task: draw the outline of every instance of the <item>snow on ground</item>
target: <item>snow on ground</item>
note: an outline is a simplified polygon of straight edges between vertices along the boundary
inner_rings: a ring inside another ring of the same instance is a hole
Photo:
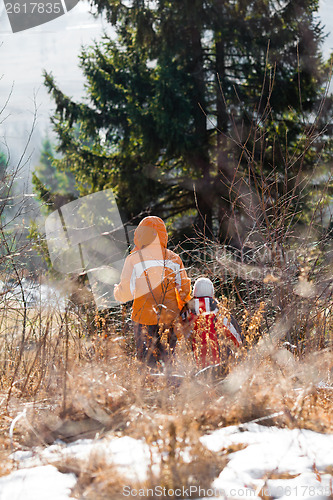
[[[0,291],[3,295],[2,302],[7,307],[18,308],[22,308],[22,291],[24,296],[27,307],[32,307],[41,305],[45,308],[49,307],[51,308],[55,308],[60,311],[65,311],[66,300],[65,293],[51,284],[41,284],[35,283],[23,277],[20,284],[16,282],[10,283],[5,283],[0,280]]]
[[[224,448],[229,449],[233,446],[244,445],[244,448],[228,455],[230,460],[213,484],[214,488],[221,490],[230,498],[260,498],[258,494],[263,487],[268,496],[281,499],[293,498],[312,499],[328,498],[333,492],[333,482],[332,475],[328,471],[332,472],[333,458],[333,435],[322,434],[302,429],[281,429],[274,427],[267,427],[252,423],[239,426],[232,426],[221,429],[201,438],[202,444],[212,451],[217,452]]]
[[[17,463],[26,467],[37,466],[48,463],[59,462],[59,458],[62,462],[72,459],[77,459],[88,465],[99,460],[108,464],[114,464],[117,468],[120,474],[133,481],[143,482],[147,479],[150,466],[153,473],[157,474],[159,470],[159,458],[156,453],[151,453],[150,447],[142,440],[135,439],[128,436],[122,437],[110,437],[95,440],[89,439],[79,440],[69,444],[61,442],[52,445],[45,449],[36,449],[32,451],[19,451],[14,453],[12,457]]]
[[[30,469],[22,469],[14,472],[7,476],[0,478],[0,500],[69,500],[70,490],[76,485],[76,478],[74,474],[66,474],[60,473],[53,465],[35,467]]]
[[[282,429],[250,423],[239,426],[231,426],[215,431],[200,438],[202,444],[214,452],[226,451],[229,462],[214,481],[207,497],[238,499],[243,498],[260,499],[259,493],[273,498],[285,500],[298,498],[303,500],[332,498],[333,494],[333,435],[323,434],[301,429]],[[17,451],[12,456],[20,469],[0,479],[0,500],[70,500],[70,490],[75,484],[75,476],[71,474],[62,474],[51,464],[73,458],[79,459],[81,463],[89,463],[100,458],[110,464],[114,464],[125,478],[143,483],[148,476],[150,470],[157,475],[159,470],[160,456],[157,449],[151,448],[142,440],[138,440],[127,436],[121,437],[108,436],[102,439],[81,440],[68,444],[60,442],[45,449],[39,448],[32,451]],[[184,488],[188,485],[178,485]]]

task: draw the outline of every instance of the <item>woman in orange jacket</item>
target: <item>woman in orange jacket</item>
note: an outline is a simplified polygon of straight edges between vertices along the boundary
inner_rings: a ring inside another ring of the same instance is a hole
[[[177,339],[173,329],[174,320],[179,317],[180,302],[186,301],[190,293],[190,281],[180,257],[175,253],[167,248],[168,235],[163,220],[154,216],[148,216],[142,220],[135,231],[134,238],[135,248],[126,259],[119,284],[115,285],[114,294],[116,300],[123,303],[134,299],[132,315],[137,356],[139,360],[146,361],[150,365],[154,365],[158,362],[167,360],[169,350],[173,352]],[[168,346],[163,341],[166,337]]]

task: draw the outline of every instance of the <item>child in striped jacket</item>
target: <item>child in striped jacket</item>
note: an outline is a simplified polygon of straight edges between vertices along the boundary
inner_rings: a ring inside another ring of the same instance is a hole
[[[193,290],[193,298],[187,302],[182,312],[182,319],[191,327],[192,347],[198,368],[202,369],[210,365],[214,365],[219,364],[221,360],[219,343],[216,328],[217,315],[219,311],[219,306],[217,301],[214,297],[214,286],[210,279],[202,277],[196,280]],[[241,330],[236,320],[230,315],[222,319],[222,335],[233,342],[236,347],[242,344],[242,337]]]

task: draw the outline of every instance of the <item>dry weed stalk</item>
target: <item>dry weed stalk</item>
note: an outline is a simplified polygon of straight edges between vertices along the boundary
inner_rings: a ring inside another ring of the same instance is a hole
[[[242,158],[247,157],[247,172],[241,171],[241,161],[236,165],[232,181],[228,186],[230,213],[229,227],[233,226],[234,241],[238,240],[238,248],[231,247],[228,240],[216,242],[206,239],[193,241],[188,261],[193,279],[203,274],[213,279],[220,304],[220,313],[217,322],[221,351],[224,344],[222,320],[232,312],[240,320],[246,340],[245,348],[235,357],[222,356],[223,376],[208,372],[199,378],[192,350],[186,335],[179,334],[175,357],[164,373],[152,375],[148,368],[133,358],[132,336],[124,333],[115,322],[111,326],[100,313],[92,312],[92,321],[87,324],[87,315],[69,309],[56,311],[28,308],[20,273],[14,269],[22,294],[22,308],[17,308],[3,296],[0,320],[0,356],[2,415],[0,430],[4,443],[11,420],[30,402],[27,422],[22,419],[13,430],[13,442],[17,445],[44,445],[58,438],[69,441],[77,438],[111,433],[143,438],[164,457],[159,476],[151,474],[144,486],[164,485],[170,489],[182,484],[208,485],[225,464],[225,456],[213,456],[201,447],[198,438],[203,433],[222,426],[250,421],[292,427],[304,427],[323,432],[333,432],[331,419],[333,366],[332,357],[333,322],[332,315],[332,237],[320,228],[322,197],[318,196],[308,224],[301,223],[299,208],[308,181],[302,175],[303,158],[313,138],[313,128],[303,139],[304,152],[298,156],[295,172],[295,157],[285,157],[285,175],[282,182],[275,164],[270,173],[265,172],[254,151],[248,149],[247,142],[238,141]],[[95,457],[90,464],[75,461],[58,464],[59,470],[76,472],[79,480],[75,494],[80,498],[119,498],[125,479],[114,468]],[[253,123],[253,137],[262,147],[263,156],[267,148],[264,123]],[[7,256],[12,263],[13,250],[7,242]],[[168,376],[179,375],[179,384]],[[290,183],[291,173],[296,175]]]

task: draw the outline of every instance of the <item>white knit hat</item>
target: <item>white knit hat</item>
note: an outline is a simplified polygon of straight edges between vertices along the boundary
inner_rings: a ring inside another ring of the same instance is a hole
[[[212,282],[210,279],[202,277],[202,278],[197,279],[194,285],[193,292],[193,296],[196,297],[213,297],[214,295],[214,287]]]

